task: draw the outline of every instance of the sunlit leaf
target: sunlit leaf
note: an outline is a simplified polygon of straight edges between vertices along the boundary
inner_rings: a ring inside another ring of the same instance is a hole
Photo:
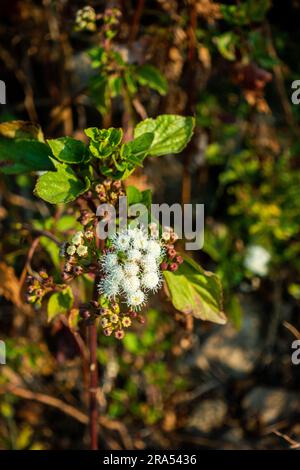
[[[218,276],[210,272],[205,271],[194,261],[190,258],[184,256],[184,263],[179,266],[178,270],[174,272],[168,271],[163,271],[171,301],[176,309],[186,314],[190,314],[197,318],[210,321],[216,323],[222,324],[226,323],[226,318],[223,311],[222,298],[223,297],[221,284]]]
[[[145,133],[149,132],[154,133],[154,138],[148,154],[154,156],[158,156],[175,153],[178,153],[182,151],[190,140],[193,133],[194,123],[194,118],[175,115],[162,115],[155,119],[149,118],[139,123],[136,127],[134,133],[135,139]]]

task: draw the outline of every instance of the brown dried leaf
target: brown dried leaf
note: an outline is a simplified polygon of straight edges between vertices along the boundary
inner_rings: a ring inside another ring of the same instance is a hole
[[[15,272],[13,267],[9,266],[6,263],[2,262],[0,264],[0,295],[4,296],[7,300],[13,302],[16,306],[20,307],[22,304],[20,296],[20,288],[19,279],[16,277]]]

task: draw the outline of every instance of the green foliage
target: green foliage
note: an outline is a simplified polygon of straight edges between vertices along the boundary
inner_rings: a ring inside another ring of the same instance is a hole
[[[227,32],[215,37],[214,40],[218,50],[223,57],[228,60],[233,61],[236,59],[236,46],[238,42],[238,36],[234,33],[230,31],[231,32]]]
[[[66,203],[70,202],[76,199],[79,195],[84,193],[88,188],[90,183],[87,177],[83,181],[77,177],[75,172],[68,166],[62,163],[53,162],[57,171],[53,172],[48,172],[39,177],[34,190],[35,194],[46,201],[53,204]]]
[[[21,174],[26,172],[41,171],[47,171],[53,169],[53,165],[49,156],[51,154],[47,145],[38,141],[26,139],[9,139],[0,137],[0,169],[3,173],[12,175],[13,174]]]
[[[47,141],[51,149],[54,156],[61,162],[71,164],[76,164],[80,163],[85,159],[86,153],[86,148],[83,142],[77,140],[70,137],[62,137],[55,139],[48,139]]]
[[[154,134],[154,138],[151,146],[148,153],[152,156],[159,156],[174,153],[178,153],[182,151],[188,143],[193,133],[194,125],[194,119],[191,117],[185,117],[173,115],[162,115],[155,119],[150,118],[141,122],[136,126],[134,136],[138,137],[146,132],[150,132]]]
[[[205,271],[194,261],[188,257],[184,257],[184,262],[176,272],[165,271],[164,274],[171,300],[176,309],[186,314],[190,314],[197,318],[210,321],[221,324],[226,323],[226,318],[223,311],[222,302],[222,288],[219,278],[213,273]]]
[[[229,5],[221,4],[220,9],[222,13],[224,18],[228,23],[233,25],[244,26],[248,25],[253,22],[259,22],[263,21],[268,10],[270,8],[271,2],[270,0],[257,0],[254,2],[251,0],[246,0],[239,4],[235,5]]]
[[[73,300],[74,300],[72,291],[70,287],[66,287],[64,290],[54,293],[50,296],[47,307],[47,314],[49,323],[53,319],[58,315],[67,313],[71,309],[73,304]]]
[[[98,46],[89,50],[88,54],[91,60],[91,66],[98,72],[90,79],[90,90],[92,98],[101,114],[107,113],[111,108],[111,98],[128,96],[133,99],[139,91],[139,85],[147,87],[157,92],[163,96],[167,94],[168,86],[166,79],[156,66],[148,64],[140,65],[130,64],[114,47],[108,48]]]
[[[145,85],[152,89],[157,91],[160,94],[164,96],[168,90],[168,84],[166,80],[156,67],[146,64],[141,66],[137,67],[136,72],[135,71],[137,80],[141,85]]]
[[[93,127],[85,130],[86,135],[91,139],[89,147],[92,155],[96,158],[105,159],[111,156],[121,142],[123,135],[122,129],[110,128],[101,130],[95,127]]]

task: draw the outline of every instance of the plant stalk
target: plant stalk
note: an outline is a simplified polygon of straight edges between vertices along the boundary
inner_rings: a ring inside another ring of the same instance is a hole
[[[90,377],[89,400],[89,419],[90,441],[90,446],[91,450],[98,450],[98,418],[97,397],[98,377],[97,354],[97,328],[95,322],[88,325],[88,336],[90,355]]]

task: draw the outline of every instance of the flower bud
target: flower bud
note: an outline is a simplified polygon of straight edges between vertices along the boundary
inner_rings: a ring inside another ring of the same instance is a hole
[[[90,310],[81,310],[80,313],[81,318],[85,320],[88,320],[89,319],[91,315],[89,311]]]
[[[176,250],[173,248],[169,249],[168,248],[167,254],[168,252],[168,257],[171,259],[173,259],[177,254]]]
[[[75,266],[73,269],[73,273],[77,276],[81,275],[83,271],[83,268],[80,266]]]
[[[168,263],[166,262],[162,262],[160,266],[161,270],[164,271],[168,269]]]
[[[174,262],[169,266],[169,267],[172,272],[173,272],[177,271],[178,267],[178,264]]]

